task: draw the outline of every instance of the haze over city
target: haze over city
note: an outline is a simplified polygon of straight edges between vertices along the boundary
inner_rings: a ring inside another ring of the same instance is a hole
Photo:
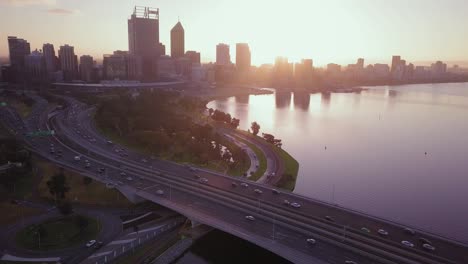
[[[0,0],[0,263],[95,264],[241,264],[468,264],[468,191],[468,35],[466,30],[468,2],[464,0],[165,0]]]
[[[57,46],[67,44],[75,46],[76,54],[89,54],[98,59],[115,50],[128,50],[128,45],[126,25],[129,12],[135,5],[160,7],[160,36],[162,44],[169,45],[170,30],[179,18],[185,28],[187,49],[201,51],[202,62],[215,61],[216,43],[226,43],[232,45],[239,42],[248,42],[252,51],[252,64],[274,63],[275,56],[284,56],[295,62],[303,58],[314,58],[314,65],[322,66],[332,62],[342,64],[352,63],[360,56],[370,63],[388,63],[391,55],[400,54],[410,61],[428,65],[435,60],[452,61],[461,65],[468,60],[468,52],[465,15],[468,8],[468,2],[461,0],[438,1],[434,0],[397,1],[372,0],[338,1],[296,0],[292,2],[258,0],[254,1],[246,0],[235,1],[219,0],[186,1],[182,0],[140,1],[104,1],[44,0],[0,0],[0,12],[1,38],[15,35],[29,40],[32,49],[41,48],[43,43],[53,43]],[[0,46],[0,58],[8,55],[6,41],[1,41]]]

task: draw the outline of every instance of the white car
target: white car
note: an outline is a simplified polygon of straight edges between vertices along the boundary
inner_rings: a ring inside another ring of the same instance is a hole
[[[368,228],[364,227],[363,228],[362,226],[361,231],[367,233],[371,233],[371,232]]]
[[[243,187],[247,188],[249,185],[246,183],[241,183],[240,185]]]
[[[205,184],[208,183],[208,179],[204,178],[202,178],[201,177],[200,182]]]
[[[128,175],[124,172],[121,172],[120,174],[121,176],[125,176]]]
[[[404,241],[406,240],[402,241],[401,240],[401,244],[405,245],[405,246],[413,248],[414,246],[414,244],[408,241]]]
[[[435,251],[436,248],[433,246],[429,244],[424,244],[422,245],[423,249],[430,251]]]
[[[164,195],[164,191],[162,190],[158,190],[157,189],[156,194],[160,195]]]
[[[291,203],[287,200],[285,200],[284,199],[283,204],[288,205]]]
[[[309,238],[305,241],[308,243],[314,245],[312,244],[316,244],[316,240],[311,238]]]
[[[262,194],[264,192],[259,189],[255,189],[254,192],[258,194]]]
[[[90,240],[90,241],[86,243],[86,247],[89,247],[87,248],[94,246],[92,245],[96,244],[96,240]]]
[[[383,229],[379,229],[378,232],[380,235],[384,236],[388,236],[389,235],[388,231],[387,231]]]
[[[128,181],[132,181],[134,179],[132,177],[128,177],[126,178]]]
[[[246,218],[244,219],[246,219],[250,221],[254,221],[255,219],[253,216],[249,215],[244,217]]]
[[[79,156],[75,156],[74,159],[76,161],[80,161],[81,159],[81,157]]]
[[[295,208],[299,208],[302,206],[298,203],[294,202],[290,204],[290,206]]]

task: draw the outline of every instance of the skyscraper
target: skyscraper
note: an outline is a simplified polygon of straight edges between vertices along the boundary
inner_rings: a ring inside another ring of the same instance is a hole
[[[391,72],[393,74],[398,66],[399,66],[401,60],[401,56],[393,56],[392,59]]]
[[[250,70],[251,62],[251,54],[250,49],[247,43],[237,43],[236,46],[236,66],[238,71],[243,72],[247,72]]]
[[[77,57],[74,52],[74,47],[67,44],[63,46],[60,46],[60,48],[58,52],[59,56],[60,66],[63,73],[63,77],[65,81],[70,81],[76,78],[77,77],[78,69],[78,64]]]
[[[166,54],[166,48],[164,44],[163,43],[159,43],[159,50],[160,54],[158,55],[163,56],[167,55]]]
[[[221,65],[223,66],[231,64],[230,52],[230,48],[229,45],[221,43],[217,45],[216,50],[216,63],[217,65]]]
[[[130,60],[142,65],[133,65],[132,68],[141,68],[142,79],[146,81],[152,81],[158,79],[158,60],[160,52],[159,37],[159,9],[155,8],[135,6],[133,13],[128,21],[128,23],[129,55],[137,57]]]
[[[171,57],[175,59],[179,58],[184,57],[185,53],[185,39],[184,35],[185,35],[183,26],[182,25],[179,20],[179,22],[172,28],[171,33]]]
[[[87,82],[91,82],[92,80],[92,76],[94,64],[93,57],[88,55],[84,55],[80,57],[80,66],[79,64],[80,74],[81,80]]]
[[[40,82],[46,79],[46,66],[44,58],[42,53],[37,50],[35,50],[30,54],[25,56],[24,61],[25,61],[25,65],[26,75],[28,80],[34,82]]]
[[[30,44],[26,40],[17,38],[18,37],[10,36],[8,38],[8,42],[10,62],[12,74],[12,81],[19,81],[23,77],[25,69],[25,56],[30,54]]]
[[[52,44],[47,43],[43,45],[43,54],[46,66],[46,69],[47,73],[52,73],[56,71],[57,71],[57,60],[53,44]]]

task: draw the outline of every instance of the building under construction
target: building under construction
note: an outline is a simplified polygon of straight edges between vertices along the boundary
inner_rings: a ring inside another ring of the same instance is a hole
[[[159,9],[157,8],[135,6],[133,13],[128,21],[129,54],[137,65],[133,68],[139,70],[134,73],[136,78],[145,81],[156,81],[158,78],[158,59],[160,54],[159,41]]]

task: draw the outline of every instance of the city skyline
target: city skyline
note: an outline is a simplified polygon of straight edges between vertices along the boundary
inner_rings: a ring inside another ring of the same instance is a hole
[[[468,7],[467,3],[457,0],[441,3],[432,1],[413,1],[409,3],[398,2],[389,4],[381,1],[360,0],[360,11],[348,3],[327,2],[319,7],[315,1],[297,1],[296,5],[284,6],[275,3],[268,5],[269,12],[264,12],[254,20],[254,15],[261,12],[266,1],[257,1],[248,5],[244,0],[235,6],[227,1],[217,1],[208,0],[195,5],[181,1],[174,2],[148,3],[151,1],[138,1],[134,3],[123,3],[113,7],[113,16],[104,16],[100,14],[109,2],[103,1],[97,4],[86,1],[76,3],[68,0],[48,1],[30,0],[26,1],[2,0],[0,4],[1,8],[0,24],[11,24],[1,37],[16,36],[28,40],[31,44],[31,49],[41,48],[44,43],[52,43],[57,47],[66,44],[74,46],[78,55],[90,55],[99,60],[102,56],[116,50],[128,50],[126,24],[132,4],[151,5],[161,9],[160,30],[161,41],[165,46],[170,46],[170,29],[180,20],[186,29],[186,49],[200,51],[202,62],[214,62],[216,58],[216,44],[226,43],[233,47],[237,43],[248,43],[252,52],[252,65],[258,65],[266,63],[273,63],[276,56],[286,56],[292,61],[299,61],[304,58],[314,59],[314,65],[323,66],[329,63],[347,64],[354,62],[357,57],[364,57],[368,63],[380,62],[389,63],[388,58],[398,54],[414,62],[442,60],[459,62],[468,60],[467,36],[463,32],[463,11]],[[33,13],[36,21],[27,21],[19,20],[16,14],[21,11],[26,16]],[[0,57],[8,57],[7,43],[2,41],[0,45]],[[432,21],[421,20],[420,16],[431,11]],[[235,49],[231,49],[231,56],[235,59]],[[202,17],[201,9],[210,15]],[[303,37],[309,31],[313,33],[308,37]],[[209,29],[213,34],[202,34]],[[419,12],[411,13],[417,7]]]

